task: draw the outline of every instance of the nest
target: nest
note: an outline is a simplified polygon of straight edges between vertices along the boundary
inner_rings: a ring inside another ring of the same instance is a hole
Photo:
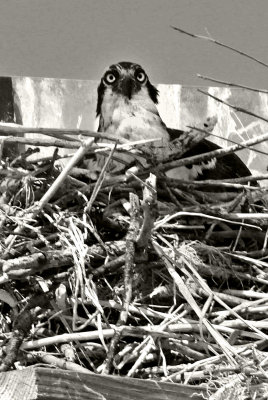
[[[235,181],[189,182],[167,178],[159,166],[128,174],[107,176],[108,165],[113,154],[111,149],[96,183],[91,181],[90,171],[73,166],[91,150],[96,151],[92,139],[87,139],[80,147],[62,172],[55,164],[58,155],[29,162],[30,149],[15,157],[2,160],[0,172],[1,258],[0,294],[1,308],[1,371],[43,363],[78,371],[86,371],[205,386],[212,399],[250,398],[262,399],[267,388],[267,283],[267,189],[249,185],[250,176]],[[75,141],[65,138],[74,147]]]

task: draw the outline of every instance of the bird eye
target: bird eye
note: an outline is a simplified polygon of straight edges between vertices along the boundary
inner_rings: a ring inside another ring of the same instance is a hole
[[[118,77],[114,74],[115,73],[109,72],[105,75],[104,79],[107,84],[111,84],[115,82],[117,78]]]
[[[141,71],[137,71],[135,75],[136,80],[141,83],[144,83],[146,80],[147,76],[146,76],[145,72]]]

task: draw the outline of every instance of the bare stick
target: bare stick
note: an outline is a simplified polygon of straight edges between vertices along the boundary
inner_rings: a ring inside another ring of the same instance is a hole
[[[172,158],[181,156],[201,141],[211,133],[215,127],[217,123],[217,117],[214,116],[210,118],[207,118],[205,122],[201,125],[200,129],[190,128],[190,131],[185,131],[178,137],[173,140],[172,141],[169,146],[169,151],[168,158],[172,157]],[[206,128],[205,130],[203,129],[204,125]]]
[[[49,202],[58,189],[63,183],[65,179],[68,175],[71,170],[85,154],[90,147],[91,147],[93,142],[94,142],[94,139],[87,139],[77,151],[57,178],[53,183],[52,185],[39,202],[39,208],[43,208],[44,205]]]
[[[85,209],[85,213],[90,213],[93,203],[94,202],[101,187],[106,175],[106,171],[109,163],[116,149],[116,143],[111,151],[109,156],[106,160],[101,172],[95,185],[90,199]]]
[[[209,37],[198,35],[193,34],[182,29],[177,27],[172,26],[170,27],[177,31],[178,31],[181,33],[185,34],[194,38],[205,40],[213,43],[220,46],[228,49],[243,56],[252,60],[266,67],[268,67],[268,64],[267,64],[260,60],[244,52],[234,48],[230,46],[216,40],[210,37]]]
[[[259,175],[251,176],[236,178],[228,179],[224,179],[220,182],[240,183],[254,181],[260,180],[264,180],[268,179],[268,174],[261,174]]]
[[[234,83],[230,82],[224,81],[210,77],[199,74],[197,74],[198,77],[204,80],[207,80],[213,82],[218,83],[232,87],[236,87],[249,90],[251,91],[264,93],[268,94],[268,90],[264,89],[260,89],[254,88],[247,86]]]
[[[0,136],[0,139],[4,140],[6,144],[7,143],[15,143],[28,145],[35,146],[42,146],[46,147],[53,146],[63,148],[77,149],[81,144],[80,142],[76,141],[72,141],[64,140],[56,138],[51,139],[45,138],[28,138],[24,137],[8,136]]]
[[[209,136],[210,135],[213,136],[234,144],[237,145],[242,145],[240,142],[240,144],[228,138],[223,137],[215,134],[211,132],[212,133],[207,132]],[[268,154],[268,153],[262,151],[254,148],[252,149],[251,150],[250,146],[245,146],[243,145],[242,147],[251,151],[257,152],[259,153],[267,156]],[[206,132],[206,130],[194,127],[188,126],[190,128],[196,129],[198,131],[202,131]]]
[[[114,142],[118,140],[118,139],[111,135],[99,132],[95,132],[90,130],[72,129],[52,128],[41,128],[25,127],[20,125],[0,123],[0,133],[10,134],[11,135],[31,133],[32,134],[36,133],[37,134],[53,135],[57,136],[62,135],[70,135],[79,136],[87,136],[97,138],[106,139],[110,140]],[[122,143],[129,142],[125,139],[122,139]]]
[[[249,224],[248,224],[241,222],[233,221],[227,218],[214,216],[202,213],[196,212],[178,211],[180,212],[177,212],[172,215],[168,215],[161,220],[156,222],[154,227],[154,231],[155,231],[162,227],[163,224],[168,222],[173,219],[180,217],[187,216],[198,217],[210,219],[224,222],[234,224],[238,224],[242,226],[246,226],[257,229],[257,230],[261,230],[261,228],[255,225]],[[240,216],[242,220],[247,214],[241,214]],[[261,214],[259,215],[264,215],[268,216],[268,214]],[[229,214],[226,216],[228,217],[231,215]],[[238,215],[237,213],[236,216]]]
[[[245,109],[244,108],[233,105],[215,96],[214,96],[207,92],[200,89],[198,89],[199,92],[206,95],[223,104],[226,105],[235,110],[238,112],[241,112],[259,119],[264,121],[268,123],[268,119],[252,112]]]
[[[223,189],[227,188],[238,189],[244,190],[245,189],[252,191],[253,191],[257,190],[255,186],[244,185],[240,183],[230,183],[227,179],[226,182],[222,180],[211,180],[195,181],[175,179],[171,180],[175,183],[176,181],[177,186],[198,187],[222,187]],[[165,179],[168,181],[168,178]],[[255,181],[255,176],[254,179]]]
[[[126,253],[125,257],[124,278],[124,295],[122,311],[121,310],[119,319],[117,323],[117,327],[121,327],[126,324],[128,318],[129,308],[130,303],[132,295],[132,281],[133,269],[135,254],[135,245],[139,229],[139,218],[138,220],[140,206],[139,205],[139,200],[138,196],[133,193],[130,193],[131,215],[131,219],[128,233],[126,239]],[[109,373],[112,365],[112,363],[120,337],[122,332],[119,330],[117,330],[114,335],[111,341],[110,347],[106,359],[103,364],[102,373],[107,374]]]
[[[156,214],[156,206],[157,208],[156,199],[156,175],[151,174],[146,180],[146,185],[143,190],[143,200],[142,204],[143,212],[144,217],[142,226],[139,235],[137,239],[137,248],[142,250],[142,248],[146,250],[149,242],[151,238],[151,231],[154,226],[154,222]]]
[[[38,203],[38,204],[29,210],[25,210],[23,216],[27,215],[29,217],[34,218],[40,211],[44,206],[44,205],[48,203],[63,183],[68,175],[69,172],[86,153],[91,146],[94,140],[93,138],[86,140],[82,145],[76,152],[57,178],[52,185],[44,195]],[[10,245],[14,239],[16,233],[20,233],[24,230],[23,226],[19,226],[14,230],[14,234],[7,237],[6,242],[5,241],[6,246]]]
[[[209,152],[185,158],[164,163],[158,166],[158,170],[166,170],[174,168],[185,165],[189,165],[198,163],[204,161],[211,160],[209,159],[223,157],[224,155],[232,153],[238,150],[242,149],[246,146],[251,146],[268,140],[268,133],[267,133],[256,137],[258,138],[251,139],[244,141],[239,144],[223,149],[222,148]]]

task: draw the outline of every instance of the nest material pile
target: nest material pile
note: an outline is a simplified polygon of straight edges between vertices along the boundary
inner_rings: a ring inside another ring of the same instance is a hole
[[[231,398],[262,398],[267,390],[267,327],[267,283],[267,189],[248,185],[246,178],[231,182],[186,182],[167,178],[159,168],[151,166],[152,173],[106,176],[107,168],[112,150],[96,183],[90,181],[89,171],[74,167],[79,159],[94,145],[90,138],[77,151],[68,165],[61,173],[55,165],[56,155],[45,160],[28,161],[30,149],[13,159],[3,159],[0,170],[1,260],[0,294],[1,308],[1,371],[39,363],[44,363],[79,371],[89,370],[98,373],[104,373],[207,386],[208,392],[219,389],[210,399]],[[74,148],[74,140],[64,137]]]

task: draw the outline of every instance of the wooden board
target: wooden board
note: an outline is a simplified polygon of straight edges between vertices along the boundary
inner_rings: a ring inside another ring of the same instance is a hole
[[[6,372],[0,374],[0,399],[5,400],[96,400],[191,400],[209,399],[205,389],[199,386],[194,386],[168,383],[122,377],[98,375],[91,373],[87,374],[64,370],[41,367],[29,367],[23,370]]]

